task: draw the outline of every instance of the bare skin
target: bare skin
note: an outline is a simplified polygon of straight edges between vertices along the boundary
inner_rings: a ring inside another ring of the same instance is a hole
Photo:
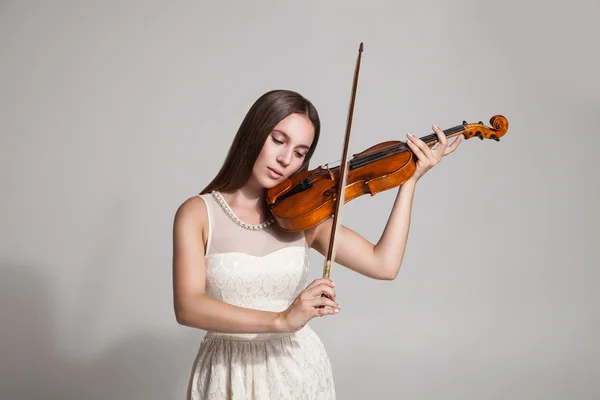
[[[281,312],[272,312],[249,309],[227,304],[205,294],[206,269],[205,252],[208,230],[208,220],[206,207],[202,199],[195,196],[186,200],[177,210],[174,220],[173,235],[173,275],[174,307],[177,320],[180,324],[213,332],[242,333],[296,332],[305,326],[312,318],[337,314],[340,310],[332,281],[324,278],[314,280],[297,297],[287,309]],[[407,143],[418,159],[416,173],[400,187],[386,225],[378,242],[373,244],[351,229],[341,226],[337,236],[338,246],[335,262],[372,279],[391,280],[395,279],[400,269],[406,246],[410,224],[410,217],[415,188],[419,179],[445,156],[453,152],[464,138],[461,134],[450,146],[442,130],[433,126],[440,142],[436,149],[431,149],[417,137],[407,135]],[[265,190],[276,185],[298,170],[314,137],[314,127],[305,116],[292,114],[279,123],[266,141],[253,169],[251,177],[246,185],[233,193],[223,193],[224,198],[237,215],[246,223],[257,224],[267,220],[268,214],[264,200]],[[329,219],[305,231],[308,245],[322,254],[326,255],[333,219]],[[329,298],[320,295],[325,293]]]

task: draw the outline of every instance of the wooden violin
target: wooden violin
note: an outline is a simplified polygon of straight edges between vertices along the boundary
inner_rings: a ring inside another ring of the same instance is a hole
[[[389,141],[377,144],[355,155],[348,162],[349,143],[352,119],[363,47],[361,41],[356,63],[343,152],[340,165],[332,168],[327,164],[308,171],[298,172],[276,186],[267,190],[266,197],[267,206],[276,222],[283,230],[294,232],[308,229],[333,216],[333,221],[328,250],[323,269],[323,278],[329,278],[337,246],[336,236],[340,226],[340,217],[343,205],[356,198],[366,194],[373,196],[378,193],[402,185],[415,173],[418,159],[404,141]],[[444,134],[448,138],[462,134],[466,140],[476,136],[481,140],[485,138],[497,141],[506,134],[508,127],[508,120],[503,115],[495,115],[490,120],[490,128],[481,123],[469,123],[465,121],[460,125],[444,130]],[[438,142],[438,136],[434,133],[421,138],[430,148]]]
[[[267,204],[277,224],[286,231],[300,231],[313,227],[334,214],[340,171],[340,166],[330,168],[325,164],[314,169],[298,173],[267,191]],[[398,187],[408,180],[415,173],[417,158],[403,141],[388,141],[373,146],[358,154],[354,154],[349,162],[347,181],[345,188],[344,204],[365,194],[374,195],[383,191]],[[469,123],[465,121],[460,125],[444,130],[444,134],[449,138],[462,134],[466,140],[474,137],[498,141],[508,131],[508,121],[503,115],[495,115],[490,120],[491,128],[481,123]],[[420,138],[431,148],[438,142],[438,136],[434,133]]]

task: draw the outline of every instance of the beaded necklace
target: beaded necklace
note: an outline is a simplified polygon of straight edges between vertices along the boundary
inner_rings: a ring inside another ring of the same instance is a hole
[[[257,231],[262,230],[266,228],[271,225],[274,221],[272,216],[266,221],[260,224],[249,224],[242,221],[233,211],[223,197],[220,192],[216,191],[210,192],[216,201],[229,217],[233,221],[238,225],[243,228],[249,230]]]

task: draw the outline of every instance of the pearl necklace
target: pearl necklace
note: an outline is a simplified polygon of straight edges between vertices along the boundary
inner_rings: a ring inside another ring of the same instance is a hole
[[[229,217],[233,221],[238,225],[243,228],[249,230],[257,231],[262,230],[266,228],[271,225],[274,221],[273,217],[271,217],[266,221],[260,224],[249,224],[244,222],[240,219],[235,214],[223,197],[220,192],[216,191],[210,192],[216,201]]]

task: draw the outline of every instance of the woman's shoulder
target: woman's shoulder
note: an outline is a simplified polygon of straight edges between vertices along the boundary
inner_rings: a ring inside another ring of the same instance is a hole
[[[184,200],[178,207],[175,214],[175,225],[182,225],[204,229],[208,226],[208,212],[206,203],[201,197],[201,195],[195,195]]]

